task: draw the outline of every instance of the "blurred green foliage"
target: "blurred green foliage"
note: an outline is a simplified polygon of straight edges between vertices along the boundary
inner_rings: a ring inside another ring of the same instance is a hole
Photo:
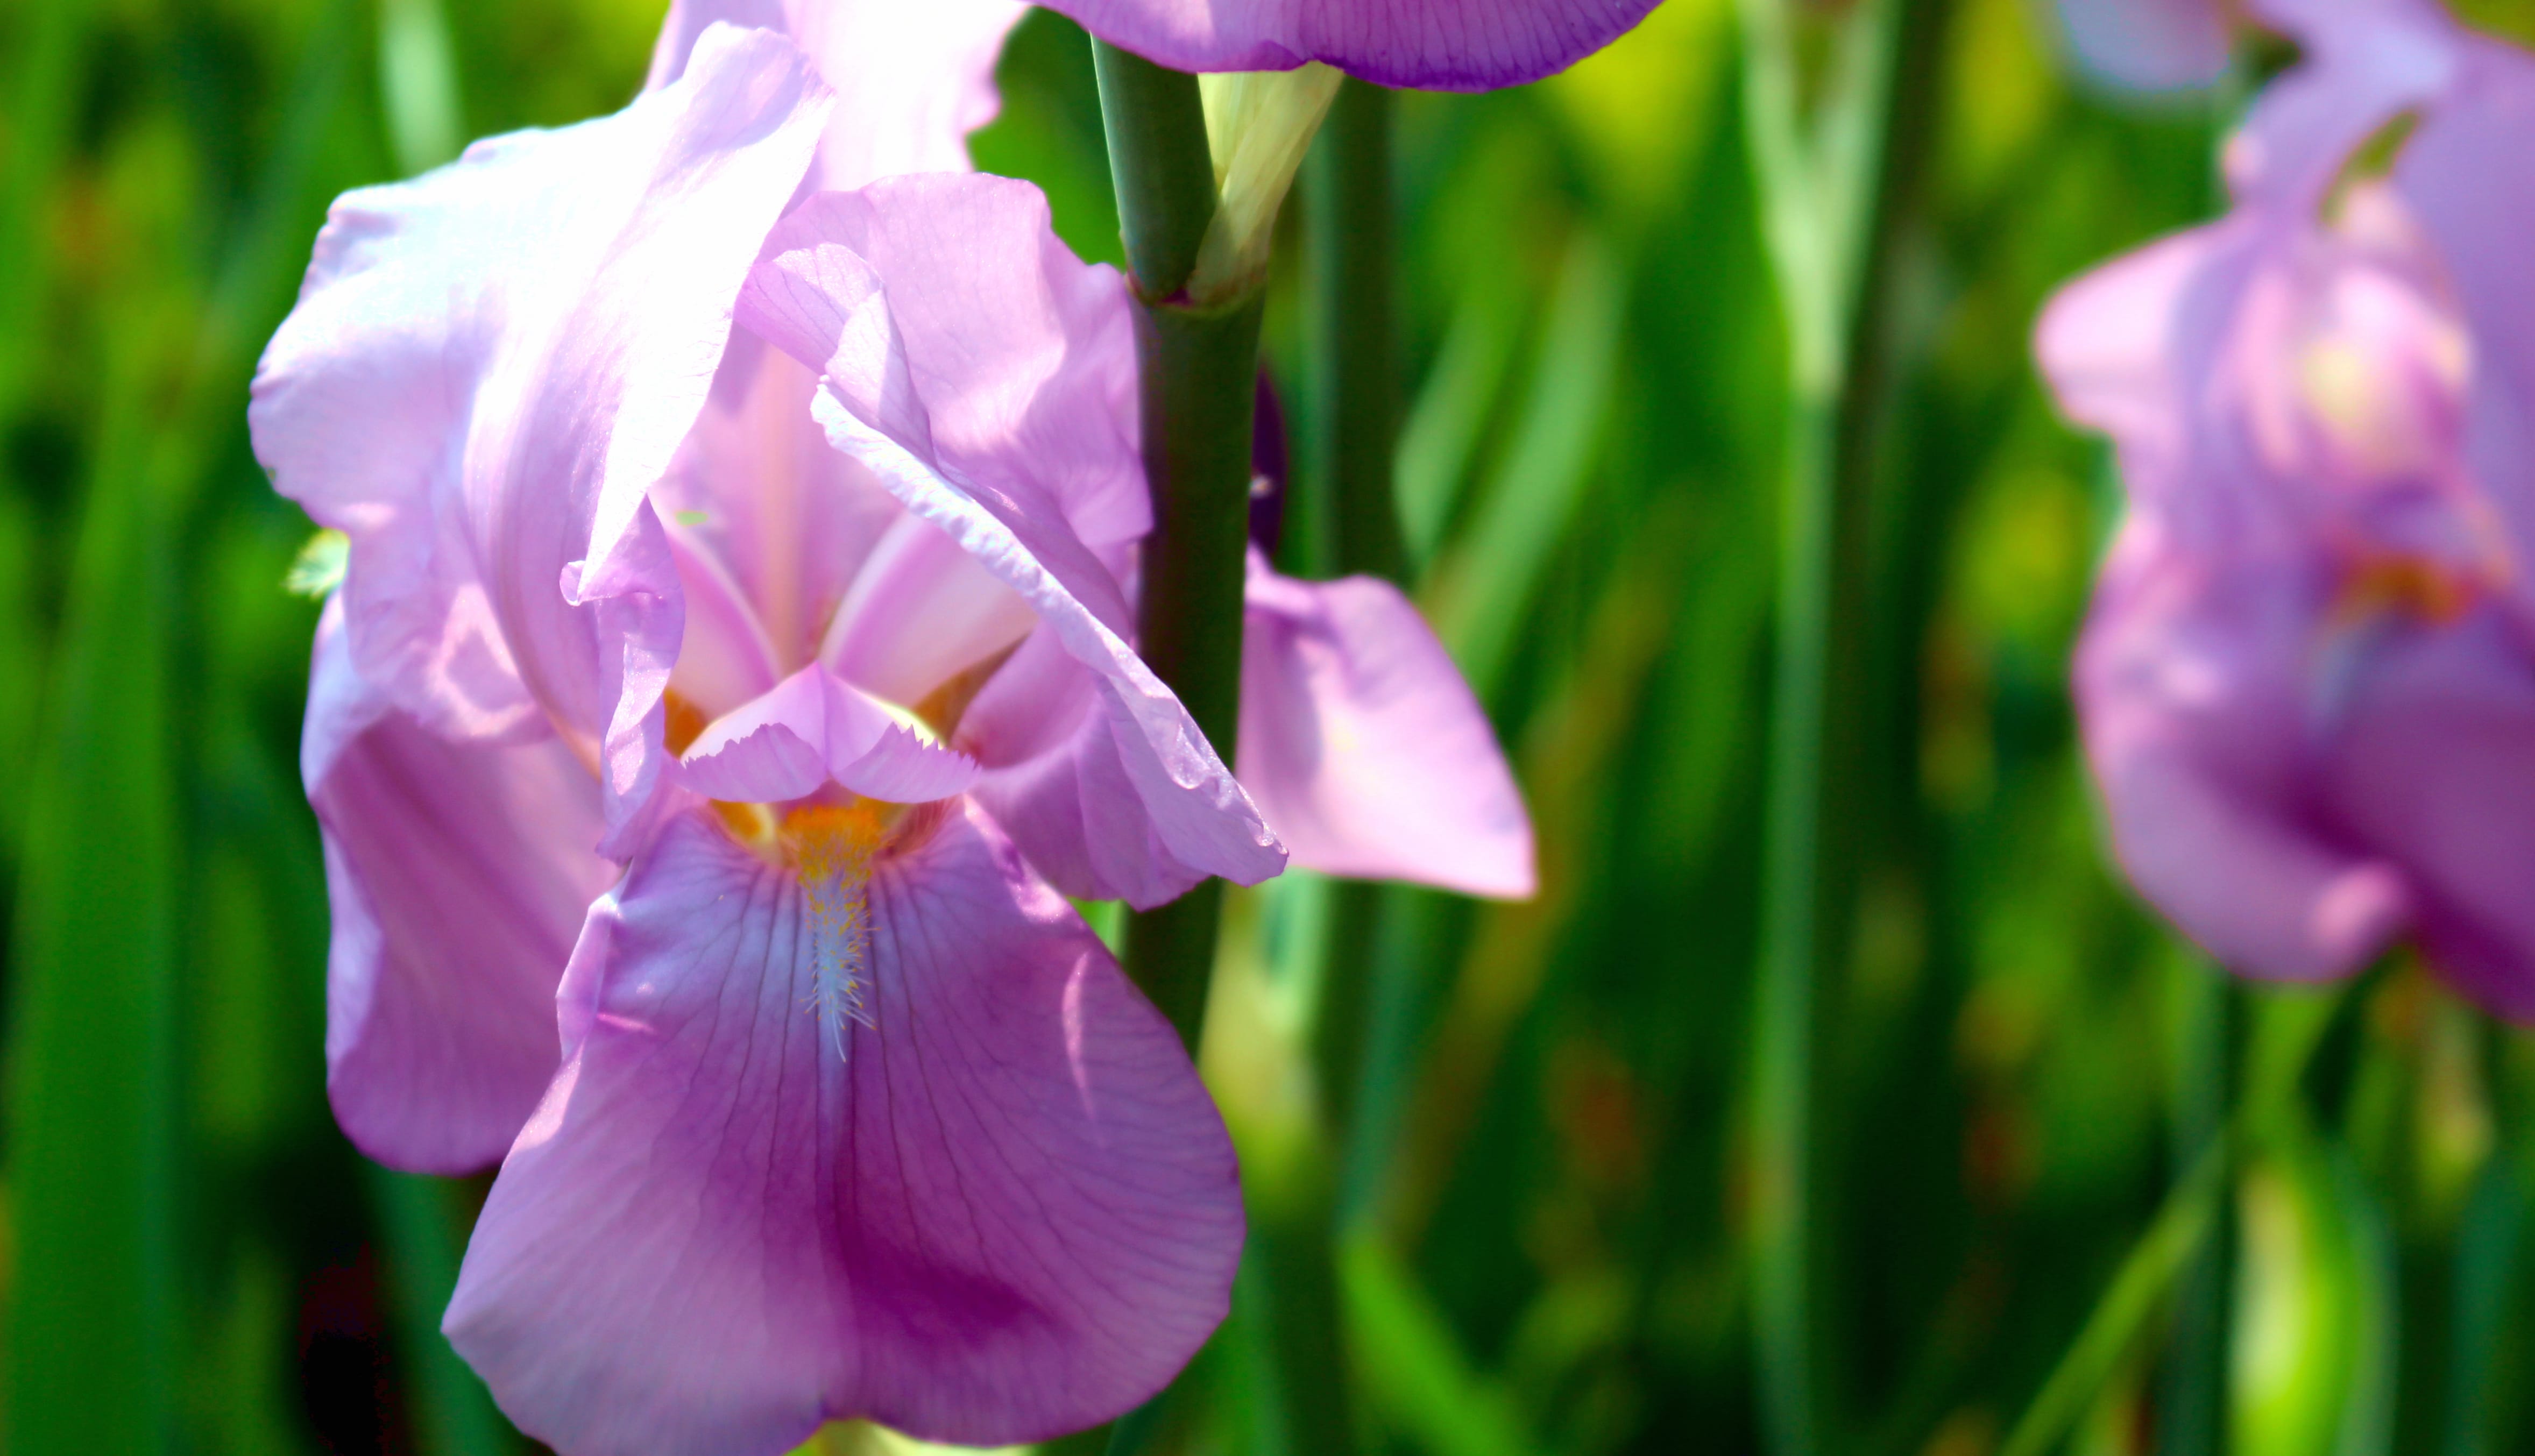
[[[435,1331],[477,1186],[369,1171],[334,1129],[322,1097],[325,898],[294,758],[314,604],[280,589],[308,523],[269,491],[245,440],[245,385],[333,194],[443,156],[456,139],[611,110],[640,85],[659,0],[15,0],[0,16],[0,923],[6,923],[6,1424],[12,1450],[466,1453],[522,1449]],[[2189,1413],[2213,1400],[2241,1452],[2504,1451],[2535,1442],[2527,1247],[2534,1050],[2397,964],[2328,1005],[2226,987],[2137,908],[2108,864],[2072,743],[2066,662],[2117,494],[2100,449],[2058,424],[2031,378],[2025,336],[2047,291],[2089,265],[2210,211],[2213,118],[2203,102],[2134,104],[2072,84],[2029,0],[1961,0],[1950,21],[1931,185],[1899,234],[1871,546],[1862,887],[1824,1019],[1821,1197],[1837,1449],[1873,1456],[1980,1456],[2008,1438],[2191,1169],[2233,1086],[2276,1089],[2201,1221],[2225,1233],[2105,1329],[2068,1402],[2071,1450],[2199,1450]],[[1404,98],[1398,153],[1407,398],[1399,482],[1422,602],[1480,689],[1528,789],[1541,836],[1542,894],[1518,906],[1387,890],[1371,956],[1371,1051],[1346,1166],[1312,1172],[1302,1033],[1328,887],[1301,876],[1236,897],[1206,1062],[1258,1180],[1295,1164],[1345,1188],[1344,1293],[1375,1448],[1451,1455],[1756,1450],[1742,1149],[1786,345],[1754,210],[1729,0],[1671,0],[1638,32],[1561,79],[1492,96]],[[1120,256],[1085,46],[1069,24],[1034,14],[1004,61],[1005,114],[975,142],[980,164],[1040,182],[1066,239],[1090,259]],[[1268,1456],[1286,1444],[1253,1390],[1273,1368],[1237,1323],[1206,1357],[1221,1449]],[[1288,408],[1304,408],[1297,219],[1288,215],[1268,331]],[[2324,1025],[2311,1060],[2266,1067],[2263,1030],[2285,1014]],[[2535,3],[2484,0],[2479,21],[2535,34]]]

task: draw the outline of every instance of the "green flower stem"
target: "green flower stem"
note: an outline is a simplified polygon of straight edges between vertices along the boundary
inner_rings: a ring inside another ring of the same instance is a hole
[[[1261,308],[1257,294],[1224,310],[1205,311],[1137,302],[1144,455],[1156,525],[1145,546],[1138,646],[1146,663],[1178,696],[1220,758],[1229,765],[1236,752],[1251,443]],[[1209,880],[1168,905],[1128,916],[1122,963],[1181,1032],[1192,1053],[1199,1045],[1220,911],[1221,883]]]
[[[1197,80],[1094,40],[1094,58],[1113,176],[1135,293],[1144,456],[1156,526],[1144,549],[1139,648],[1150,668],[1176,693],[1225,763],[1233,761],[1237,729],[1243,578],[1261,299],[1257,291],[1216,307],[1192,308],[1180,301],[1217,203]],[[1128,918],[1122,962],[1195,1050],[1199,1042],[1220,912],[1220,885],[1209,880],[1168,905]]]
[[[1821,1246],[1825,1221],[1816,1199],[1818,1039],[1822,983],[1846,950],[1860,796],[1851,735],[1864,681],[1866,538],[1893,238],[1926,149],[1947,0],[1871,0],[1840,20],[1820,104],[1808,112],[1796,30],[1803,21],[1788,0],[1743,0],[1746,121],[1773,269],[1790,338],[1790,404],[1762,868],[1762,951],[1755,999],[1750,1246],[1763,1426],[1776,1456],[1811,1456],[1838,1434],[1827,1395],[1836,1385],[1819,1316]]]

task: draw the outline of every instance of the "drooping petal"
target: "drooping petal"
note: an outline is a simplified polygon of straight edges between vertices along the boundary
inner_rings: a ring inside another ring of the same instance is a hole
[[[2211,86],[2225,75],[2232,53],[2227,21],[2221,0],[2059,0],[2058,13],[2071,49],[2089,73],[2116,86],[2143,91],[2167,91]]]
[[[258,448],[281,490],[353,537],[346,590],[355,663],[445,731],[518,731],[530,714],[517,696],[491,700],[476,679],[508,673],[563,730],[598,744],[612,820],[621,825],[639,811],[657,772],[658,707],[682,626],[674,566],[647,498],[697,416],[729,331],[731,301],[763,236],[805,173],[833,97],[798,51],[773,33],[715,28],[700,40],[684,77],[608,119],[478,144],[458,163],[413,182],[347,195],[335,209],[296,309],[261,362],[251,416]]]
[[[795,879],[732,845],[701,815],[677,819],[590,918],[564,993],[567,1025],[583,1028],[567,1062],[504,1167],[475,1231],[445,1328],[523,1429],[580,1456],[776,1456],[827,1418],[867,1417],[926,1438],[984,1444],[1043,1439],[1114,1416],[1164,1384],[1223,1316],[1244,1227],[1232,1153],[1218,1117],[1174,1035],[1057,894],[1032,879],[988,822],[954,810],[918,845],[880,860],[869,882],[869,1025],[847,1022],[841,1059],[813,1003],[818,915]]]
[[[340,1126],[365,1153],[397,1168],[442,1174],[469,1173],[497,1162],[528,1116],[560,1061],[553,997],[586,910],[616,873],[594,850],[603,828],[595,779],[555,738],[514,746],[448,743],[363,681],[352,666],[340,601],[330,604],[316,640],[302,769],[323,832],[333,922],[328,978],[328,1088]]]
[[[2354,972],[2409,925],[2417,905],[2401,867],[2340,828],[2313,774],[2322,750],[2314,733],[2319,708],[2302,686],[2314,593],[2298,590],[2290,563],[2229,573],[2193,555],[2166,551],[2151,522],[2133,521],[2108,567],[2077,657],[2076,688],[2086,749],[2104,799],[2120,863],[2144,895],[2231,971],[2266,978],[2316,980]]]
[[[774,803],[807,797],[832,780],[855,793],[894,803],[924,803],[964,792],[977,777],[977,765],[963,754],[922,742],[882,705],[814,663],[708,726],[684,757],[679,777],[693,791],[722,801]]]
[[[2535,1020],[2535,652],[2503,612],[2488,608],[2453,626],[2400,629],[2378,649],[2343,717],[2325,781],[2338,813],[2358,835],[2403,866],[2417,903],[2421,942],[2434,963],[2471,997],[2494,1009],[2522,1020]]]
[[[1133,448],[1132,350],[1115,274],[1075,263],[1049,231],[1044,200],[1026,184],[977,177],[895,179],[853,195],[813,198],[784,220],[740,301],[742,323],[825,373],[815,411],[835,447],[869,467],[913,515],[941,529],[1031,607],[1066,651],[1091,671],[1107,721],[1102,724],[1138,814],[1116,813],[1093,859],[1139,865],[1131,897],[1173,893],[1204,874],[1253,883],[1281,870],[1284,852],[1180,703],[1126,643],[1127,600],[1095,545],[1134,539],[1149,526]],[[910,330],[897,327],[900,294],[909,300]],[[899,271],[895,273],[859,254],[869,246]]]
[[[1249,568],[1238,774],[1298,865],[1337,876],[1410,880],[1486,896],[1521,898],[1534,889],[1532,834],[1519,792],[1480,704],[1414,605],[1392,585],[1370,576],[1312,583],[1275,576],[1254,550]]]
[[[1099,676],[1070,654],[1054,631],[1043,626],[1021,644],[969,704],[957,740],[986,767],[971,795],[1015,840],[1034,870],[1067,894],[1089,899],[1121,899],[1142,909],[1168,902],[1211,873],[1177,854],[1146,813]]]
[[[920,5],[895,0],[673,0],[655,47],[648,88],[658,89],[683,75],[698,37],[715,21],[780,31],[811,56],[820,74],[842,99],[822,140],[811,185],[815,189],[849,189],[892,174],[968,170],[966,136],[993,119],[1000,104],[992,76],[1005,36],[1027,9],[1013,0],[928,0]]]
[[[1286,70],[1316,60],[1384,86],[1472,91],[1521,84],[1562,70],[1625,33],[1654,8],[1654,0],[1407,0],[1400,4],[1371,5],[1355,0],[1056,0],[1048,7],[1067,15],[1103,39],[1176,69],[1202,72]]]

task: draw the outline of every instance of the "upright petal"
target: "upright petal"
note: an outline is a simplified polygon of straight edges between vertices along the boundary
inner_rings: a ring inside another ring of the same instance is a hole
[[[347,195],[333,212],[300,300],[261,363],[251,416],[259,452],[282,490],[354,538],[346,589],[355,663],[446,731],[517,731],[526,714],[516,695],[480,708],[475,679],[502,669],[565,731],[600,746],[613,819],[631,817],[656,773],[657,704],[681,630],[675,571],[646,497],[696,419],[728,334],[731,302],[764,234],[806,172],[832,98],[798,51],[774,34],[718,28],[706,33],[681,81],[599,122],[479,143],[461,162],[410,183]],[[435,666],[453,661],[475,673],[459,684]]]
[[[1370,576],[1311,583],[1277,576],[1254,550],[1249,573],[1237,772],[1297,864],[1336,876],[1409,880],[1490,897],[1522,898],[1535,888],[1532,835],[1523,802],[1483,709],[1415,606],[1392,585]]]
[[[596,780],[555,738],[514,747],[455,744],[438,737],[370,687],[352,667],[340,602],[329,606],[317,640],[303,752],[304,780],[323,834],[334,925],[329,966],[328,1087],[340,1122],[353,1142],[376,1160],[412,1171],[469,1173],[497,1162],[525,1122],[560,1061],[553,998],[583,917],[616,873],[594,850],[602,829]]]
[[[2231,971],[2267,978],[2313,981],[2354,972],[2408,927],[2417,906],[2400,866],[2340,826],[2313,772],[2322,750],[2314,733],[2316,706],[2301,685],[2314,610],[2296,583],[2294,563],[2227,571],[2195,556],[2167,551],[2150,523],[2133,520],[2115,549],[2078,652],[2076,686],[2086,750],[2101,788],[2121,865],[2145,896]]]
[[[775,1456],[829,1418],[867,1417],[926,1438],[987,1444],[1042,1439],[1112,1417],[1162,1386],[1222,1318],[1243,1231],[1233,1156],[1217,1115],[1174,1036],[1060,897],[1032,879],[984,820],[955,810],[878,866],[868,886],[870,1024],[845,1023],[843,1056],[814,1014],[816,914],[793,876],[751,857],[699,815],[677,819],[590,917],[564,993],[568,1022],[585,1030],[493,1187],[445,1326],[522,1428],[577,1456]]]
[[[1200,72],[1285,70],[1316,60],[1384,86],[1473,91],[1515,85],[1556,73],[1619,37],[1654,8],[1655,0],[1411,0],[1377,6],[1356,0],[1056,0],[1048,7],[1073,18],[1097,36],[1173,68]]]
[[[717,21],[780,31],[806,51],[842,101],[823,136],[811,184],[814,189],[851,189],[892,174],[968,170],[967,136],[993,119],[1000,104],[992,77],[1005,36],[1027,9],[1013,0],[927,0],[922,5],[894,0],[673,0],[656,44],[648,88],[667,86],[684,73],[699,35]]]
[[[1252,883],[1281,870],[1284,852],[1180,703],[1126,643],[1127,599],[1095,546],[1132,540],[1150,527],[1132,432],[1132,345],[1116,275],[1075,262],[1049,230],[1044,201],[1027,185],[988,177],[899,178],[849,196],[814,197],[783,221],[740,301],[742,323],[825,373],[815,410],[835,448],[869,467],[912,514],[940,528],[1029,605],[1065,651],[1092,672],[1122,787],[1142,813],[1112,816],[1098,858],[1139,863],[1132,899],[1209,873]]]

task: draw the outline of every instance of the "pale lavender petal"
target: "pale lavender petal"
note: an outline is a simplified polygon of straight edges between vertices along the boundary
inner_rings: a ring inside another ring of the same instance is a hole
[[[658,38],[648,86],[656,90],[683,75],[698,36],[715,21],[781,31],[808,53],[842,102],[824,135],[811,184],[814,189],[848,189],[891,174],[968,170],[966,136],[993,119],[1000,105],[992,76],[1005,36],[1027,9],[1009,0],[673,0]]]
[[[2395,163],[2395,185],[2431,238],[2473,335],[2472,386],[2466,434],[2467,460],[2473,477],[2495,485],[2484,496],[2503,520],[2518,563],[2535,562],[2535,491],[2523,487],[2535,474],[2535,271],[2526,267],[2527,239],[2535,234],[2535,149],[2526,144],[2535,133],[2535,63],[2522,50],[2479,40],[2471,48],[2474,82],[2428,110]]]
[[[1535,888],[1532,834],[1521,797],[1483,709],[1416,607],[1392,585],[1369,576],[1312,583],[1277,576],[1254,550],[1249,570],[1238,775],[1298,865],[1336,876],[1410,880],[1478,895],[1522,899]]]
[[[303,776],[323,832],[333,924],[328,976],[328,1089],[340,1123],[357,1147],[383,1163],[418,1172],[469,1173],[497,1162],[528,1116],[560,1060],[553,998],[585,911],[616,874],[594,851],[602,829],[596,780],[556,739],[512,746],[453,744],[432,733],[365,682],[352,667],[340,603],[330,603],[317,638],[303,747]]]
[[[1211,873],[1182,858],[1158,832],[1123,757],[1120,733],[1099,677],[1068,652],[1055,631],[1044,627],[1028,637],[972,701],[961,722],[957,742],[987,766],[971,795],[1011,835],[1034,869],[1065,892],[1082,899],[1119,899],[1144,909],[1172,900]]]
[[[868,466],[913,515],[939,527],[1029,605],[1071,656],[1093,671],[1107,720],[1102,726],[1131,799],[1105,807],[1099,862],[1137,865],[1128,898],[1161,893],[1185,869],[1252,883],[1278,873],[1284,852],[1182,706],[1124,640],[1129,608],[1110,568],[1092,548],[1113,532],[1143,533],[1150,517],[1115,502],[1142,489],[1123,394],[1132,378],[1132,348],[1112,324],[1126,309],[1114,275],[1072,262],[1048,229],[1044,200],[1029,186],[989,177],[896,179],[851,196],[814,198],[784,220],[740,301],[742,323],[826,372],[815,411],[836,449]],[[912,329],[898,328],[899,297],[908,297]],[[893,273],[856,251],[867,245],[892,262]]]
[[[746,594],[711,549],[677,526],[667,532],[684,605],[684,626],[670,687],[708,718],[718,716],[770,690],[782,675],[779,655]]]
[[[279,488],[354,537],[347,591],[355,661],[444,728],[516,730],[530,716],[514,698],[479,706],[439,666],[457,659],[518,682],[562,730],[597,745],[611,819],[621,829],[640,810],[658,771],[659,696],[682,629],[674,565],[646,497],[698,415],[728,333],[731,301],[765,232],[801,181],[833,98],[798,51],[775,34],[719,28],[705,34],[682,81],[602,121],[477,144],[461,162],[411,183],[350,195],[336,207],[300,300],[260,366],[251,423]]]
[[[722,801],[774,803],[807,797],[832,779],[856,793],[893,802],[917,804],[962,792],[977,778],[977,764],[962,754],[923,743],[879,703],[814,663],[793,674],[769,692],[711,723],[685,754],[679,776],[688,789]]]
[[[445,1327],[521,1427],[574,1456],[777,1456],[827,1418],[867,1417],[925,1438],[988,1445],[1047,1438],[1112,1417],[1161,1387],[1223,1317],[1244,1228],[1231,1146],[1176,1037],[1059,896],[1034,880],[988,822],[955,809],[919,844],[881,861],[869,887],[869,1026],[845,1021],[842,1058],[813,1005],[822,927],[794,878],[736,847],[704,816],[681,817],[592,914],[562,997],[577,1045],[491,1190]]]
[[[1016,646],[1032,630],[1037,618],[1026,600],[993,576],[940,528],[913,516],[900,515],[876,548],[835,615],[819,652],[819,660],[845,681],[890,701],[915,705],[951,678]]]
[[[1413,0],[1380,5],[1354,0],[1056,0],[1048,7],[1069,16],[1099,37],[1171,67],[1193,71],[1284,70],[1316,59],[1384,86],[1470,91],[1516,85],[1560,71],[1626,32],[1654,8],[1655,0]]]
[[[2225,171],[2237,199],[2286,208],[2311,219],[2358,147],[2408,109],[2438,95],[2453,78],[2457,61],[2453,26],[2433,5],[2412,0],[2257,0],[2257,13],[2300,40],[2305,59],[2262,89],[2225,150]]]
[[[2059,0],[2059,17],[2071,49],[2090,74],[2115,85],[2146,92],[2209,87],[2225,75],[2231,56],[2231,40],[2223,0]]]
[[[2322,752],[2315,702],[2302,682],[2317,590],[2298,586],[2300,565],[2283,562],[2224,573],[2195,555],[2167,551],[2152,524],[2134,518],[2108,565],[2078,655],[2075,680],[2086,749],[2102,791],[2121,864],[2145,896],[2231,971],[2260,977],[2311,981],[2354,972],[2407,927],[2416,905],[2398,865],[2340,826],[2314,779]]]

